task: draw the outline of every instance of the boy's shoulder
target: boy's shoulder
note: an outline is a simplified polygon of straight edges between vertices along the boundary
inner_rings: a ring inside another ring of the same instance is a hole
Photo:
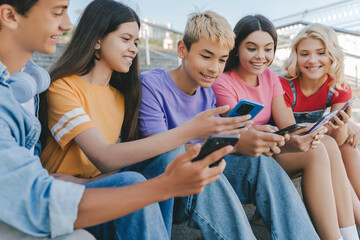
[[[169,74],[165,69],[157,68],[149,71],[143,72],[140,75],[141,82],[143,86],[152,91],[160,92],[175,91],[176,91],[176,85]]]
[[[159,80],[163,80],[167,78],[171,78],[169,74],[165,69],[160,68],[156,68],[151,70],[143,72],[140,74],[140,78],[142,82],[146,82],[151,81],[155,79],[159,81]]]

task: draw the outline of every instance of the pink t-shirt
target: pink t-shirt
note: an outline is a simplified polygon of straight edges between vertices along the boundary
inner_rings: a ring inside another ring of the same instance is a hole
[[[266,124],[270,120],[271,114],[271,104],[273,98],[284,94],[284,92],[280,80],[274,72],[267,68],[262,74],[258,76],[259,81],[259,85],[255,87],[249,85],[244,81],[240,77],[234,70],[229,71],[222,74],[212,86],[216,96],[217,102],[217,106],[229,105],[231,110],[241,99],[248,99],[260,103],[264,104],[264,108],[253,120],[255,125],[261,125]]]

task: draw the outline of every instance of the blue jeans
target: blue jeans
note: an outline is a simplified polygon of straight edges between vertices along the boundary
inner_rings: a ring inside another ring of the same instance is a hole
[[[230,184],[224,175],[222,174],[217,181],[206,185],[203,192],[199,194],[181,198],[175,198],[174,217],[174,223],[182,223],[189,220],[189,227],[193,228],[200,229],[205,239],[226,239],[231,240],[236,239],[247,240],[256,239],[253,233],[242,205]]]
[[[165,171],[167,165],[177,156],[185,151],[184,145],[183,146],[153,158],[121,169],[120,172],[129,171],[133,171],[141,173],[146,179],[150,179],[155,177],[161,174]],[[171,232],[172,222],[173,210],[174,200],[175,199],[171,198],[165,201],[159,202],[159,204],[166,228],[167,229],[169,238],[171,237]]]
[[[200,229],[205,239],[255,239],[246,215],[238,198],[225,176],[221,175],[218,181],[205,186],[203,193],[196,195],[192,195],[185,197],[176,199],[174,208],[174,200],[172,199],[159,203],[170,240],[171,232],[172,219],[176,223],[181,223],[189,220],[189,226],[193,228]],[[184,146],[154,158],[123,169],[122,171],[129,170],[139,172],[147,178],[155,177],[164,172],[167,165],[178,155],[185,151]]]
[[[111,239],[127,239],[131,240],[146,239],[169,239],[167,230],[164,223],[159,206],[158,204],[151,204],[151,205],[118,219],[96,226],[85,229],[95,236],[95,238],[99,240],[104,239],[106,240]],[[141,174],[134,172],[122,172],[97,180],[86,185],[87,188],[112,187],[120,187],[147,180]]]
[[[251,203],[255,204],[257,208],[257,212],[262,218],[271,235],[272,239],[319,239],[319,238],[311,222],[301,198],[289,177],[273,158],[262,155],[262,156],[255,158],[243,155],[229,155],[225,157],[227,164],[224,173],[236,192],[240,200],[243,204],[247,203]]]

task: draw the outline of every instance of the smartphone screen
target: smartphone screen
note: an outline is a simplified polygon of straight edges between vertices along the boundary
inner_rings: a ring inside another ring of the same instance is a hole
[[[219,149],[228,145],[230,145],[234,146],[237,142],[239,139],[238,135],[223,135],[221,134],[217,135],[211,135],[202,147],[198,156],[193,159],[192,161],[196,161],[201,160],[206,157],[206,156]],[[210,165],[210,167],[212,167],[218,165],[222,158]]]

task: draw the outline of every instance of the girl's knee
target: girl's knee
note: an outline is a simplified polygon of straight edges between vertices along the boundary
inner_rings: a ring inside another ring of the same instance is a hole
[[[304,154],[303,159],[305,163],[305,167],[310,165],[312,166],[316,165],[315,166],[322,168],[330,168],[330,161],[326,146],[321,142],[315,149],[311,149],[307,152]]]
[[[137,172],[128,171],[130,172],[125,172],[122,174],[124,175],[119,178],[120,182],[125,182],[126,185],[133,184],[140,182],[146,181],[146,178],[141,174]]]
[[[324,137],[321,141],[324,145],[326,148],[326,149],[330,150],[328,149],[338,148],[337,141],[336,143],[335,139],[328,135],[324,135]]]
[[[146,181],[146,178],[141,174],[137,172],[129,171],[125,171],[127,172],[122,172],[111,175],[107,177],[102,178],[98,180],[93,181],[86,185],[86,187],[92,188],[107,187],[119,187],[134,184],[139,182]]]

